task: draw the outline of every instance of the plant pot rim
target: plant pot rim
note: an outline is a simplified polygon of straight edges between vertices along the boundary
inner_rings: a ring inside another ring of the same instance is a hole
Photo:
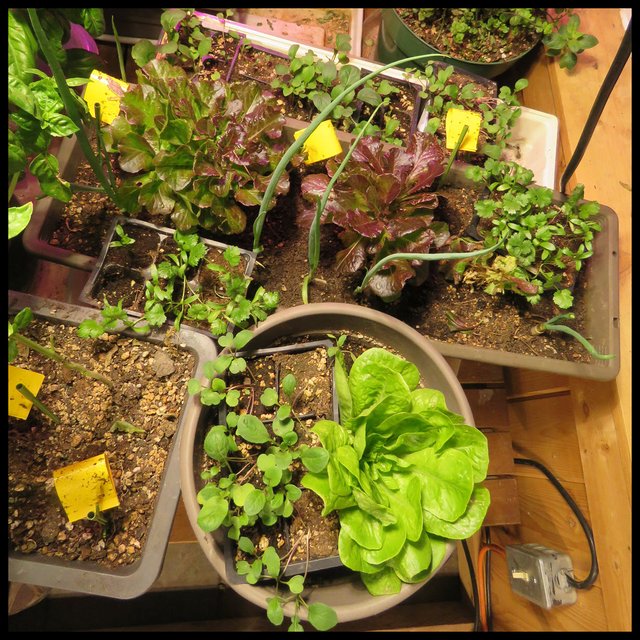
[[[140,559],[133,564],[112,569],[89,561],[67,561],[36,554],[23,554],[17,551],[9,551],[9,569],[8,580],[118,599],[130,599],[140,596],[150,588],[160,573],[180,496],[180,443],[184,431],[197,424],[202,414],[202,406],[184,391],[184,403],[163,471],[154,511],[148,526],[148,531]],[[9,313],[14,312],[28,306],[36,316],[58,323],[76,325],[85,318],[99,319],[100,315],[97,310],[19,292],[9,291]],[[173,343],[192,352],[196,361],[194,376],[202,375],[205,361],[216,357],[217,351],[214,342],[190,329],[185,328],[176,333],[172,339]],[[148,336],[140,336],[129,330],[115,333],[161,346],[165,338],[164,334],[156,331]]]
[[[415,33],[404,21],[396,8],[391,8],[393,12],[397,17],[417,39],[421,41],[425,46],[437,52],[438,54],[451,60],[455,66],[456,63],[474,68],[481,69],[485,67],[492,67],[496,68],[505,65],[511,65],[520,60],[531,52],[540,42],[541,38],[527,50],[519,55],[501,60],[490,62],[477,62],[463,58],[459,58],[445,52],[442,52],[433,45],[429,43]],[[383,8],[383,15],[385,10]]]
[[[474,425],[471,409],[460,384],[445,359],[428,340],[403,322],[376,310],[345,303],[314,303],[278,311],[258,326],[248,348],[264,348],[279,338],[306,335],[313,336],[350,330],[369,335],[384,345],[397,350],[401,355],[417,364],[426,383],[442,391],[451,410],[461,414],[469,425]],[[374,597],[369,594],[356,573],[333,584],[312,588],[305,599],[308,603],[323,602],[336,610],[339,622],[346,622],[378,614],[403,601],[419,589],[436,574],[449,559],[456,546],[451,540],[441,564],[426,580],[416,584],[404,584],[398,594]],[[266,608],[266,600],[274,594],[269,587],[245,584],[232,584],[226,573],[222,539],[216,541],[213,535],[204,533],[197,524],[199,506],[197,502],[194,472],[194,451],[196,431],[194,427],[185,431],[181,443],[181,480],[182,494],[188,517],[195,535],[207,558],[221,578],[240,595],[257,605]],[[288,604],[284,615],[293,615],[293,606]],[[425,368],[430,368],[429,374],[425,375]]]

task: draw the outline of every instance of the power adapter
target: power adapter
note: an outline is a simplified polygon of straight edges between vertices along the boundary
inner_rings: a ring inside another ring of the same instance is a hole
[[[570,557],[566,554],[550,549],[538,544],[528,543],[529,544],[506,545],[506,557],[512,591],[543,608],[550,609],[556,606],[572,604],[576,602],[577,596],[576,589],[567,581],[567,576],[572,574],[573,569]]]

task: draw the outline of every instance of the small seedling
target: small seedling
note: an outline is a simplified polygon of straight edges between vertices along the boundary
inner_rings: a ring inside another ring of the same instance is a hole
[[[75,362],[70,360],[56,351],[53,346],[48,347],[44,347],[21,333],[29,324],[33,318],[32,310],[28,307],[24,307],[14,318],[13,322],[9,322],[8,333],[8,358],[9,362],[13,361],[18,355],[18,343],[23,345],[75,372],[103,383],[112,388],[114,383],[108,378]]]
[[[576,339],[587,351],[593,357],[602,360],[610,360],[615,358],[615,354],[600,354],[587,339],[574,329],[563,324],[558,324],[562,320],[571,320],[575,319],[575,314],[571,313],[560,314],[546,321],[535,326],[530,332],[534,335],[540,335],[549,331],[556,331],[564,333]]]
[[[114,241],[110,242],[109,246],[113,248],[122,247],[130,245],[135,243],[134,239],[127,235],[121,224],[117,224],[115,228],[115,232],[119,239]]]

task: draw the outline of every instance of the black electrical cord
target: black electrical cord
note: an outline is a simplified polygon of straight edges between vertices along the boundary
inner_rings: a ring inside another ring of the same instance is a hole
[[[480,631],[480,625],[479,597],[477,583],[472,561],[466,540],[462,539],[461,541],[468,567],[473,594],[475,616],[474,625],[474,631]]]
[[[577,505],[565,489],[550,471],[541,463],[534,460],[522,458],[514,458],[516,464],[532,466],[540,470],[549,479],[569,505],[580,523],[586,535],[590,550],[592,563],[589,575],[583,580],[577,580],[571,576],[567,576],[567,580],[570,585],[576,589],[586,589],[592,586],[598,576],[599,569],[597,560],[595,544],[591,528]]]

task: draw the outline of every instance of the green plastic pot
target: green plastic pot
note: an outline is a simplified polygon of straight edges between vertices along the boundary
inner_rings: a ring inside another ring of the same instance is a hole
[[[404,22],[395,9],[382,9],[382,17],[380,25],[378,38],[377,57],[380,62],[387,64],[408,57],[426,54],[440,54],[439,60],[484,78],[493,78],[505,72],[530,52],[533,48],[517,57],[504,61],[492,63],[477,63],[449,56],[437,50],[415,34]],[[427,61],[417,61],[424,67]]]

